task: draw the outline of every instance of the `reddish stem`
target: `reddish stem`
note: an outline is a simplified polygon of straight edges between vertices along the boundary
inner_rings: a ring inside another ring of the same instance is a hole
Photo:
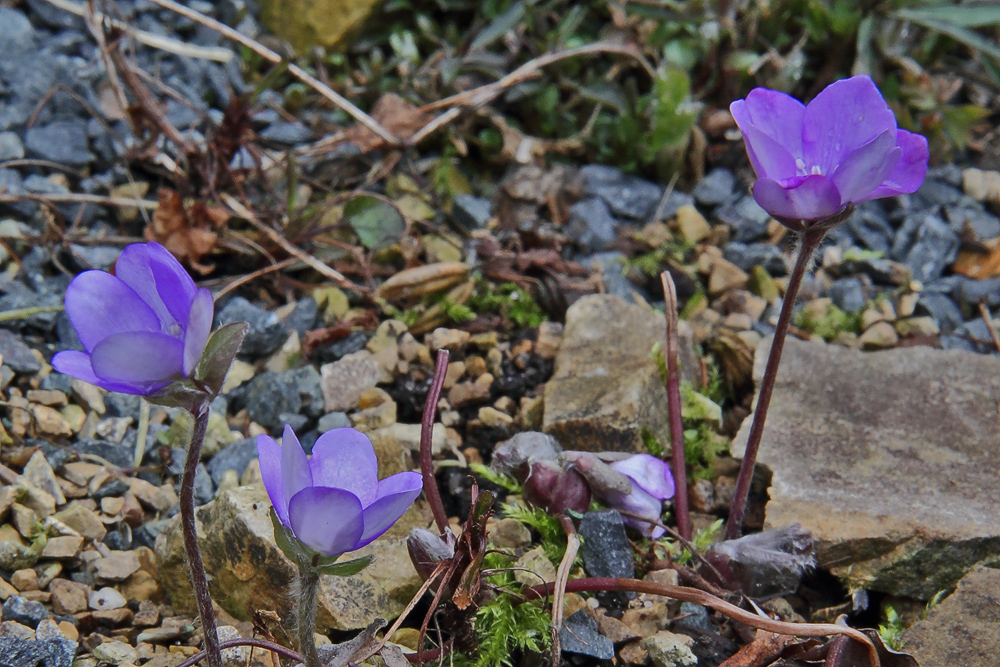
[[[774,388],[783,348],[786,339],[795,300],[812,256],[825,234],[826,228],[820,227],[806,230],[801,236],[801,247],[785,293],[754,410],[751,427],[737,482],[734,497],[726,527],[725,539],[735,539],[740,535],[754,470],[770,401]]]
[[[209,404],[206,399],[193,408],[194,425],[191,441],[187,454],[183,473],[179,499],[183,540],[195,597],[203,630],[206,653],[210,667],[223,667],[210,591],[203,562],[201,557],[196,528],[194,486],[201,451],[207,428],[210,410]]]
[[[680,344],[679,337],[676,289],[670,273],[665,271],[661,275],[664,292],[666,327],[664,356],[666,361],[668,405],[672,453],[672,469],[675,486],[674,500],[678,533],[686,540],[692,540],[692,531],[688,501],[688,489],[686,475],[686,462],[683,430],[678,357]]]
[[[427,395],[422,417],[420,448],[420,463],[423,482],[423,490],[429,504],[436,523],[441,534],[445,534],[448,529],[448,519],[433,470],[432,449],[433,429],[436,413],[437,404],[442,391],[448,364],[449,352],[445,349],[440,349],[437,354],[433,379]]]
[[[225,649],[243,646],[248,646],[260,648],[268,650],[298,662],[302,662],[303,658],[299,654],[292,650],[272,642],[258,639],[248,638],[246,639],[237,639],[224,641],[219,644],[219,649]],[[207,656],[206,652],[202,651],[194,655],[190,658],[179,665],[178,667],[192,667],[197,664]]]

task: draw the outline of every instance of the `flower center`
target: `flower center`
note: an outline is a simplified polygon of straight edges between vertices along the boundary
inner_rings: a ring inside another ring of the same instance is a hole
[[[805,162],[802,158],[796,158],[795,162],[797,171],[801,175],[823,175],[822,167],[818,165],[807,166]]]
[[[169,334],[174,337],[181,337],[183,332],[182,328],[179,323],[175,323],[171,324],[169,328]]]

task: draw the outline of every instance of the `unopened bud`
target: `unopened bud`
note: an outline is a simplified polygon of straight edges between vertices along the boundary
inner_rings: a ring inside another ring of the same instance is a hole
[[[591,493],[589,486],[581,474],[574,467],[563,468],[555,461],[541,461],[531,464],[529,474],[524,483],[524,496],[532,504],[543,508],[551,514],[558,515],[568,509],[583,513],[589,508]]]
[[[455,554],[456,538],[449,529],[443,537],[427,529],[418,527],[412,529],[406,541],[407,549],[413,566],[423,580],[428,579],[441,562],[452,558]]]

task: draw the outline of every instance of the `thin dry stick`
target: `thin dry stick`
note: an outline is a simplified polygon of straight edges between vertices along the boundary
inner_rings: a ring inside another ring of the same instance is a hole
[[[688,502],[688,489],[686,475],[685,447],[683,429],[678,356],[680,345],[676,288],[671,275],[667,270],[660,274],[664,292],[666,327],[665,342],[666,346],[664,352],[667,371],[667,388],[675,494],[676,519],[679,533],[686,540],[692,539],[692,530]]]
[[[256,215],[231,195],[224,193],[220,197],[236,216],[247,219],[251,224],[284,250],[342,287],[356,292],[362,289],[349,280],[339,272],[333,269],[311,255],[301,250],[291,243],[282,235],[269,227],[259,220]]]
[[[288,72],[314,89],[391,145],[400,145],[400,140],[394,136],[380,124],[338,93],[293,63],[288,63]],[[248,48],[258,55],[272,63],[277,64],[283,61],[280,55],[224,24],[171,0],[151,0],[156,4],[175,12],[214,30],[226,37]]]
[[[567,536],[567,546],[557,571],[553,596],[552,619],[552,665],[561,665],[561,648],[560,635],[562,626],[566,588],[572,567],[580,547],[580,539],[570,518],[564,515],[559,518]]]
[[[978,305],[979,312],[986,326],[995,348],[1000,352],[1000,337],[993,322],[990,312],[984,303],[980,302]]]
[[[157,202],[135,198],[106,196],[80,193],[66,193],[36,194],[24,193],[26,194],[12,195],[0,194],[0,203],[11,203],[28,200],[43,203],[90,203],[101,205],[138,208],[143,209],[154,210],[159,206]]]
[[[447,349],[440,349],[437,354],[433,378],[427,396],[422,417],[420,447],[420,463],[423,480],[423,490],[441,535],[445,535],[449,529],[447,516],[433,471],[432,449],[433,429],[437,406],[443,387],[448,365],[449,353]]]
[[[124,32],[140,43],[153,48],[183,56],[225,63],[229,62],[235,54],[228,49],[217,47],[192,45],[164,36],[134,28],[123,22],[107,16],[100,12],[92,12],[93,19],[107,26]],[[50,4],[62,10],[84,18],[89,12],[87,5],[74,3],[67,0],[44,0]]]
[[[220,649],[225,649],[246,646],[261,648],[273,652],[297,662],[302,662],[303,658],[296,652],[280,645],[269,641],[252,638],[238,639],[224,641],[219,644]],[[178,667],[192,667],[208,657],[205,650],[194,655],[190,658],[179,665]]]
[[[780,621],[750,612],[699,589],[624,578],[603,577],[599,578],[584,578],[568,581],[566,592],[628,591],[667,597],[700,605],[713,609],[736,621],[755,628],[779,634],[803,637],[823,637],[835,635],[844,635],[862,643],[867,647],[872,667],[880,667],[880,661],[874,644],[865,634],[856,629],[834,624],[795,623]],[[524,591],[526,601],[552,595],[555,589],[554,582],[529,588]]]
[[[299,260],[295,257],[291,257],[238,278],[229,283],[218,292],[214,294],[214,299],[217,301],[226,294],[251,281],[268,274],[288,267]]]

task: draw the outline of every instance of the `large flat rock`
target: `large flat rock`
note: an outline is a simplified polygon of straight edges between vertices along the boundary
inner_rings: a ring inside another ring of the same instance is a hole
[[[640,429],[646,428],[656,434],[664,445],[669,447],[669,435],[666,392],[652,353],[654,345],[664,345],[665,317],[645,307],[631,304],[614,295],[591,295],[580,299],[567,311],[563,340],[556,359],[553,376],[545,386],[543,430],[554,436],[565,448],[588,451],[613,451],[644,452]],[[694,373],[697,361],[689,327],[681,321],[681,372],[686,376]]]
[[[904,650],[912,655],[923,666],[996,667],[1000,653],[1000,569],[978,568],[964,577],[953,594],[932,610],[928,616],[906,631],[903,636]]]
[[[868,588],[924,599],[952,586],[978,563],[1000,563],[1000,389],[1000,359],[966,352],[916,347],[866,353],[841,347],[789,339],[786,344],[758,460],[773,472],[765,523],[773,527],[799,523],[818,537],[818,562],[857,588]],[[766,339],[757,350],[754,373],[759,384],[771,338]],[[732,446],[734,456],[742,457],[750,424],[747,418]]]
[[[292,618],[290,589],[296,571],[294,564],[275,546],[269,512],[270,502],[262,484],[252,484],[227,491],[196,511],[199,541],[214,601],[236,618],[247,621],[251,609],[273,609],[283,617]],[[426,518],[416,505],[387,533],[364,548],[345,557],[375,556],[372,564],[360,573],[347,577],[321,576],[316,631],[364,629],[376,617],[392,619],[399,615],[422,584],[406,552],[405,537],[413,525],[426,525]],[[178,516],[157,539],[156,548],[162,582],[176,608],[185,613],[196,613],[182,542]]]

